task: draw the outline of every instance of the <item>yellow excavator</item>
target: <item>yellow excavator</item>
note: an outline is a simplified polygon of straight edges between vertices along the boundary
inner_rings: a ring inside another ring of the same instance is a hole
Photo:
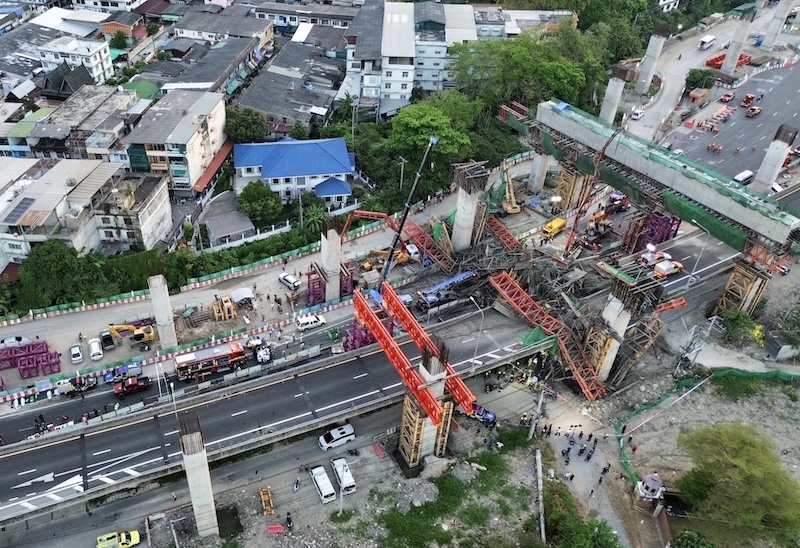
[[[123,330],[132,334],[130,341],[132,345],[145,343],[149,343],[155,340],[156,336],[156,331],[154,327],[150,325],[146,325],[141,327],[137,327],[129,324],[121,324],[117,325],[110,325],[106,328],[117,338],[123,339],[125,338],[121,333]]]
[[[505,183],[505,197],[502,206],[503,210],[508,214],[515,214],[520,213],[521,209],[520,205],[517,203],[514,192],[513,186],[513,182],[508,172],[508,163],[504,158],[502,168],[503,179]]]

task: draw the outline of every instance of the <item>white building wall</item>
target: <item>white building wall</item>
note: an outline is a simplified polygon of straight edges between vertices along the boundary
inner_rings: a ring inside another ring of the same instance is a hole
[[[139,222],[142,235],[143,243],[144,248],[148,250],[153,248],[168,237],[172,227],[171,210],[166,177],[155,189],[142,208],[139,215]]]
[[[380,86],[381,92],[381,97],[385,99],[409,99],[414,85],[414,66],[411,64],[389,64],[389,58],[384,58],[382,65],[383,67]]]
[[[416,47],[415,69],[414,78],[414,84],[427,91],[433,91],[442,89],[442,83],[446,78],[446,60],[447,48],[445,42],[417,42]]]

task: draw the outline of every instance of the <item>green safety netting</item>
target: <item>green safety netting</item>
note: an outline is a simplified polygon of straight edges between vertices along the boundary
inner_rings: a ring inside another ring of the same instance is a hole
[[[541,133],[540,135],[542,142],[543,147],[547,150],[549,154],[555,158],[560,162],[563,162],[565,158],[565,153],[561,150],[556,147],[551,137],[546,133]]]
[[[525,346],[530,346],[537,345],[544,342],[548,340],[553,343],[557,340],[556,337],[547,335],[542,329],[541,327],[537,326],[537,327],[525,334],[521,339],[522,344]]]
[[[601,165],[599,169],[599,175],[602,182],[609,185],[623,193],[633,202],[639,204],[643,204],[642,193],[638,182],[631,178],[612,169],[606,165]]]
[[[670,191],[664,191],[662,195],[665,204],[668,211],[683,219],[690,220],[695,220],[712,235],[738,251],[743,251],[747,238],[746,232],[728,224],[711,214],[703,208],[683,198],[679,195]]]

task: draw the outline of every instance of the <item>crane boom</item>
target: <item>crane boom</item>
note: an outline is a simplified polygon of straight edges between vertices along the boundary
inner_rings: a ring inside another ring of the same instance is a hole
[[[569,253],[576,240],[579,227],[588,204],[592,189],[598,178],[600,165],[605,155],[607,149],[622,129],[619,126],[604,144],[600,151],[595,155],[593,172],[590,180],[584,183],[577,204],[577,214],[574,219],[573,224],[568,237],[564,251],[565,258]]]

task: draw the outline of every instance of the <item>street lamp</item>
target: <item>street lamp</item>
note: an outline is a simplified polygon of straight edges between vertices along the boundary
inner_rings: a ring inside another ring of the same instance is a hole
[[[706,239],[703,244],[697,258],[694,266],[687,281],[686,288],[688,290],[689,286],[695,278],[695,274],[697,270],[699,263],[706,246],[708,242],[708,239]],[[699,227],[710,236],[711,236],[710,232],[702,225],[693,218],[690,223]]]
[[[172,398],[174,412],[176,419],[177,421],[178,419],[176,403],[174,387],[174,382],[171,381],[169,384]]]
[[[475,372],[477,354],[479,343],[479,338],[483,331],[485,316],[484,311],[476,301],[474,297],[470,295],[469,300],[476,306],[481,314],[481,320],[479,329],[479,333],[476,337],[476,341],[473,356],[471,369],[471,373],[474,374]]]
[[[400,182],[400,190],[402,190],[404,181],[404,168],[406,163],[408,163],[408,160],[401,156],[399,156],[399,162],[401,167]]]

